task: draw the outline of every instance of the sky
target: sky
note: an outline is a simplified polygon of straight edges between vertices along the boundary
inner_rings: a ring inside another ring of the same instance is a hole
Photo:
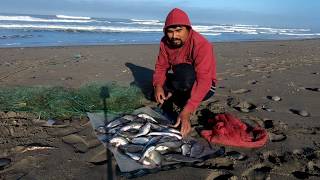
[[[50,0],[1,0],[1,4],[0,13],[14,13],[33,14],[54,15],[59,14],[75,16],[106,17],[104,18],[131,18],[164,20],[168,12],[173,8],[177,7],[186,11],[190,17],[191,21],[195,23],[199,23],[203,22],[207,23],[230,24],[250,24],[286,27],[309,28],[314,27],[320,29],[320,21],[315,19],[319,16],[320,0],[312,0],[308,1],[304,0]]]

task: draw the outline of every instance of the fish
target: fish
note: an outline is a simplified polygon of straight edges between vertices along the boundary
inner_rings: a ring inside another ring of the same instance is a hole
[[[157,145],[155,149],[157,151],[161,153],[165,152],[169,152],[168,151],[170,148],[166,146],[162,145]]]
[[[147,157],[148,157],[152,150],[153,152],[155,150],[155,146],[151,146],[147,148],[142,155],[139,161],[141,162]]]
[[[189,144],[184,144],[181,146],[182,154],[183,155],[185,156],[190,155],[191,149],[191,145]]]
[[[136,137],[143,136],[149,133],[151,127],[151,123],[147,122],[146,124],[142,126],[139,132],[140,133],[138,133],[135,135],[133,136]]]
[[[182,143],[181,141],[170,141],[166,142],[159,143],[155,146],[165,146],[171,149],[176,149],[181,147]]]
[[[122,124],[128,123],[130,121],[128,120],[123,118],[120,118],[116,119],[108,123],[106,127],[110,129],[111,128],[113,128]]]
[[[168,128],[168,131],[174,133],[181,135],[180,131],[177,130],[172,128]]]
[[[124,126],[119,130],[123,132],[126,131],[127,131],[131,129],[139,130],[144,124],[135,122],[133,122],[129,124]]]
[[[146,119],[152,121],[154,123],[158,123],[158,121],[157,121],[152,117],[149,115],[142,113],[137,115],[138,117]]]
[[[125,152],[126,156],[127,155],[132,159],[137,161],[141,159],[139,158],[141,158],[139,153],[135,153]]]
[[[136,144],[143,145],[149,142],[150,139],[146,137],[138,137],[131,139],[131,143]]]
[[[100,126],[96,128],[95,131],[99,134],[106,134],[107,132],[105,128],[105,126]]]
[[[119,147],[121,144],[122,146],[125,145],[129,143],[128,140],[122,137],[116,137],[112,138],[109,142],[110,144],[116,147]]]
[[[180,141],[182,138],[182,136],[174,133],[168,132],[152,132],[147,135],[154,136],[172,136],[178,138]]]
[[[108,134],[113,134],[117,133],[120,129],[122,127],[117,126],[113,128],[112,128],[107,131]]]
[[[162,158],[162,156],[158,151],[154,150],[155,151],[151,151],[148,155],[147,158],[152,161],[155,165],[160,166],[161,166]]]
[[[137,117],[133,115],[126,115],[121,118],[131,121],[134,121]]]

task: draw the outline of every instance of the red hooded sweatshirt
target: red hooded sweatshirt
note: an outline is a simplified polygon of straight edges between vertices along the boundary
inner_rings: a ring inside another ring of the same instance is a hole
[[[169,48],[166,42],[166,36],[163,37],[160,43],[160,48],[158,58],[155,67],[155,71],[153,77],[153,86],[163,86],[165,82],[166,78],[166,74],[173,66],[178,64],[183,63],[193,64],[195,69],[196,75],[196,80],[192,88],[191,92],[191,96],[188,101],[184,108],[189,112],[194,112],[197,108],[207,93],[208,93],[213,81],[216,85],[216,63],[213,50],[213,45],[206,40],[202,35],[195,31],[191,28],[191,24],[187,14],[183,11],[175,7],[168,15],[166,19],[164,28],[164,32],[167,27],[173,25],[182,25],[189,26],[190,28],[189,36],[183,46],[175,49]]]

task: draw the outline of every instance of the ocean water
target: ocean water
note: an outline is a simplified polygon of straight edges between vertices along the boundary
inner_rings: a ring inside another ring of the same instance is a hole
[[[159,20],[149,19],[124,19],[104,18],[80,17],[61,15],[31,15],[9,14],[0,14],[0,47],[28,47],[51,46],[86,45],[126,44],[158,44],[163,34],[162,29],[164,22]],[[295,39],[320,38],[320,31],[316,31],[312,29],[295,27],[295,28],[276,27],[252,25],[234,24],[215,24],[193,23],[193,28],[205,36],[212,42],[245,41],[270,40],[284,40]]]

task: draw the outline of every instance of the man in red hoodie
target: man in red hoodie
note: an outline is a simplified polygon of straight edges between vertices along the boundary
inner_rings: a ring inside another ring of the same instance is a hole
[[[181,133],[184,137],[191,131],[190,116],[197,108],[201,102],[214,94],[216,81],[216,64],[212,44],[205,39],[201,34],[193,30],[188,16],[185,12],[175,7],[167,16],[163,30],[165,34],[160,43],[160,48],[158,58],[155,67],[155,71],[153,77],[153,82],[155,97],[156,101],[161,104],[165,104],[170,99],[174,99],[182,109],[178,117],[174,127],[181,125]],[[173,70],[172,74],[167,72]]]

